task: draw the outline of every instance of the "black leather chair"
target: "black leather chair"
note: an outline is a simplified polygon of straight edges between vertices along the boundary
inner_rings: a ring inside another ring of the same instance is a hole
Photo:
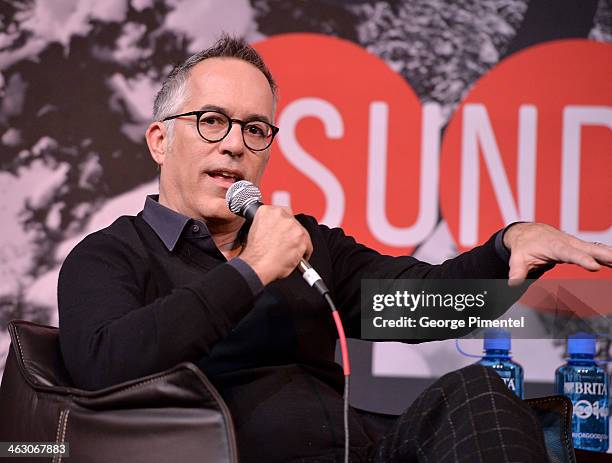
[[[239,462],[232,421],[227,407],[216,390],[197,366],[186,362],[163,372],[96,391],[85,391],[75,388],[64,365],[59,346],[58,329],[25,321],[11,321],[8,327],[12,342],[0,388],[0,442],[69,442],[69,463],[104,463],[207,462],[218,463]],[[576,463],[571,434],[572,403],[566,398],[559,396],[528,400],[543,425],[546,443],[551,463]],[[380,437],[395,420],[395,416],[357,410],[364,420],[368,432],[373,439]],[[42,463],[42,458],[33,458],[33,462]],[[61,458],[51,460],[59,463]]]
[[[11,321],[8,327],[12,342],[0,387],[0,442],[46,442],[69,443],[69,457],[63,460],[72,463],[143,463],[238,462],[237,451],[231,416],[219,394],[197,367],[190,363],[183,363],[163,372],[96,391],[84,391],[74,387],[63,362],[59,346],[58,329],[23,321]],[[31,461],[41,463],[45,459],[32,457]],[[58,457],[47,461],[61,461]]]

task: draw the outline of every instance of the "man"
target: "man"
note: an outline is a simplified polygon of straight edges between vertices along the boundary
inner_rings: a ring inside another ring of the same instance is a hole
[[[308,259],[325,280],[340,311],[348,334],[358,338],[360,280],[366,276],[380,278],[462,277],[467,278],[521,278],[558,262],[572,262],[593,271],[612,262],[610,248],[586,243],[542,224],[517,224],[491,238],[488,243],[436,267],[409,257],[390,258],[360,245],[341,231],[317,224],[315,219],[275,206],[261,206],[250,228],[227,208],[224,195],[231,184],[242,179],[259,184],[269,158],[269,150],[277,129],[273,126],[276,97],[275,83],[258,54],[242,41],[224,37],[213,47],[190,58],[172,72],[155,100],[154,121],[145,133],[148,147],[160,169],[159,198],[147,197],[143,212],[136,217],[122,217],[108,228],[88,236],[70,253],[62,268],[59,284],[60,340],[65,362],[78,387],[95,389],[160,371],[183,361],[193,361],[206,373],[220,391],[234,418],[241,461],[277,462],[300,461],[333,461],[343,454],[342,373],[334,361],[336,333],[323,298],[306,285],[295,269],[301,258]],[[505,389],[498,377],[484,368],[471,368],[442,379],[437,390],[473,394],[448,398],[430,390],[402,416],[390,434],[380,442],[372,441],[356,413],[350,415],[351,461],[406,461],[426,454],[437,459],[472,461],[493,455],[500,461],[542,461],[545,456],[541,433],[528,409]],[[466,412],[484,398],[494,424]],[[519,430],[502,430],[508,422]],[[504,254],[510,251],[510,268]]]

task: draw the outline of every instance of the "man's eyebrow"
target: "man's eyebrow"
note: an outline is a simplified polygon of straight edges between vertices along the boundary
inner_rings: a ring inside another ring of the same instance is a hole
[[[243,120],[246,122],[257,120],[266,122],[270,124],[271,123],[268,117],[262,114],[253,113],[246,116]],[[205,111],[214,111],[223,113],[228,115],[229,111],[227,109],[219,106],[207,104],[208,105],[201,106],[198,110]]]

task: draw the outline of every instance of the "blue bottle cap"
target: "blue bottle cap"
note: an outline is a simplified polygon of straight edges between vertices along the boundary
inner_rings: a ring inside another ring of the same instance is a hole
[[[587,354],[595,357],[596,349],[596,339],[594,335],[589,333],[582,332],[578,332],[573,334],[568,337],[568,354]]]
[[[495,349],[498,350],[504,350],[509,351],[511,348],[511,335],[508,330],[498,329],[487,329],[484,333],[484,349],[487,350]]]

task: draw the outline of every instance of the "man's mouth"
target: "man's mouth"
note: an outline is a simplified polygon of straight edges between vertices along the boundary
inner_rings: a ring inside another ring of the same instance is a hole
[[[237,181],[244,179],[238,172],[227,170],[220,169],[207,172],[207,175],[214,179],[217,184],[223,187],[227,188]]]

